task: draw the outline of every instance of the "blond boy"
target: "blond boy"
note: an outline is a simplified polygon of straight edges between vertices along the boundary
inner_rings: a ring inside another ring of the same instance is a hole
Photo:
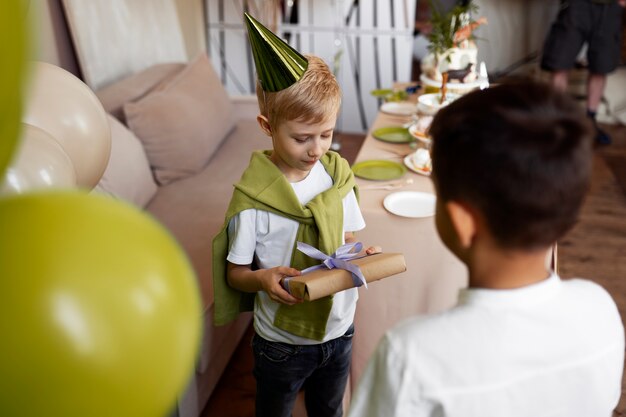
[[[303,302],[287,292],[280,283],[285,277],[300,275],[300,270],[319,262],[294,249],[296,241],[303,241],[330,255],[342,244],[356,241],[352,232],[366,227],[356,198],[354,177],[347,162],[336,153],[329,150],[341,101],[340,89],[328,66],[317,56],[305,56],[306,69],[298,80],[288,87],[275,91],[265,91],[270,80],[261,79],[256,86],[260,112],[257,119],[262,130],[272,141],[272,151],[256,151],[235,190],[227,213],[226,227],[214,241],[214,279],[217,323],[226,322],[253,304],[255,334],[252,342],[255,358],[254,374],[257,382],[256,416],[290,416],[296,396],[300,390],[305,389],[305,403],[309,416],[341,416],[343,398],[351,360],[351,341],[354,329],[353,320],[358,293],[354,288],[311,302]],[[376,248],[367,248],[366,253],[376,252]]]

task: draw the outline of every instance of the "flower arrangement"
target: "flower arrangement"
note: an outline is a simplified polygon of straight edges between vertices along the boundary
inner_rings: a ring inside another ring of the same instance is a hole
[[[444,58],[450,63],[450,53],[453,48],[467,48],[469,44],[470,40],[474,39],[473,32],[477,27],[487,22],[486,18],[482,17],[477,20],[473,20],[472,15],[477,13],[479,7],[471,0],[465,1],[455,6],[449,11],[444,13],[439,0],[428,0],[431,16],[431,30],[429,34],[429,51],[433,54],[435,61],[435,67],[438,68],[440,60]],[[441,103],[445,100],[447,82],[449,77],[447,72],[440,74],[442,75],[441,96]],[[470,70],[469,68],[459,76],[464,77]]]
[[[431,22],[432,28],[429,35],[430,44],[428,48],[435,56],[440,56],[446,51],[465,40],[473,38],[472,31],[481,24],[486,22],[486,19],[482,18],[477,21],[471,19],[471,14],[478,12],[478,6],[470,0],[462,4],[458,4],[445,14],[442,10],[442,6],[438,0],[429,0],[429,6],[431,14]]]

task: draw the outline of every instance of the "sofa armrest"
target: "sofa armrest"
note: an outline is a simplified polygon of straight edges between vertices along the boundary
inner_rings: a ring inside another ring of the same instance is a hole
[[[257,99],[255,95],[237,95],[235,96],[230,96],[231,102],[233,104],[235,117],[236,121],[243,120],[256,120],[256,118],[259,113],[259,109]]]

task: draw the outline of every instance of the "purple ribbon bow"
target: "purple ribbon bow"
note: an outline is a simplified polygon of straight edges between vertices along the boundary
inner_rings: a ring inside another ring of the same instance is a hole
[[[355,288],[364,285],[367,289],[367,282],[360,269],[357,265],[352,264],[347,260],[353,260],[359,258],[359,253],[362,249],[362,242],[355,242],[342,245],[330,256],[320,251],[316,248],[303,242],[297,242],[297,249],[308,256],[322,261],[321,264],[312,266],[301,271],[304,274],[322,268],[332,269],[336,268],[350,271]],[[292,277],[287,277],[283,279],[283,286],[289,293],[289,282]]]

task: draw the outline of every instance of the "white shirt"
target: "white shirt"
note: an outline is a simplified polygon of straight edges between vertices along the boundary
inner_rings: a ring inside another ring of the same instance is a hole
[[[296,221],[262,210],[250,209],[241,212],[232,218],[229,227],[230,248],[227,260],[236,265],[248,265],[255,261],[259,268],[265,269],[280,266],[290,266],[291,257],[299,225]],[[258,292],[255,301],[254,313],[255,317],[254,324],[256,332],[266,340],[302,345],[319,343],[342,336],[353,322],[358,294],[357,288],[353,288],[334,294],[332,307],[326,328],[326,334],[322,342],[300,337],[275,327],[273,324],[276,312],[280,304],[271,300],[265,292]],[[304,180],[291,184],[293,189],[301,204],[305,205],[318,194],[332,187],[333,181],[319,160]],[[343,232],[351,232],[363,229],[365,225],[355,194],[352,190],[343,200]]]
[[[378,416],[507,417],[610,417],[620,398],[624,356],[624,329],[615,303],[603,288],[589,281],[579,279],[563,281],[554,274],[549,279],[533,285],[513,290],[466,289],[461,291],[459,304],[454,308],[436,316],[409,319],[389,331],[382,340],[363,375],[355,395],[348,417]]]

